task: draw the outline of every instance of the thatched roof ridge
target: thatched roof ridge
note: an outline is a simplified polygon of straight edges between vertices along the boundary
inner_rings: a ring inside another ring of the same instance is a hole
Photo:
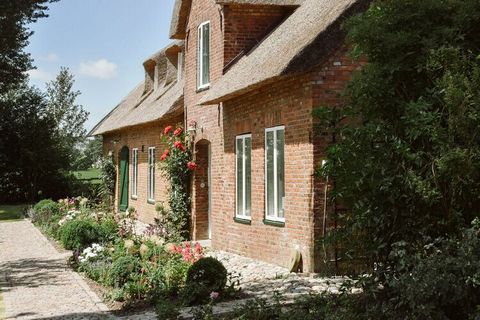
[[[241,5],[245,4],[252,5],[266,5],[287,6],[297,6],[301,5],[304,1],[305,0],[216,0],[217,5],[218,4],[225,5]]]
[[[159,51],[147,59],[144,63],[145,68],[155,64],[159,65],[158,80],[159,85],[156,91],[151,87],[146,86],[147,78],[139,84],[106,116],[93,128],[89,134],[90,136],[103,134],[128,127],[144,124],[158,120],[162,118],[179,114],[183,111],[183,99],[184,81],[177,81],[176,78],[177,73],[169,69],[174,68],[168,60],[168,52],[174,52],[181,49],[183,45],[183,41],[176,41]]]
[[[204,105],[222,102],[243,94],[269,83],[284,75],[306,71],[323,62],[326,56],[339,46],[345,35],[341,29],[341,25],[345,19],[355,13],[365,9],[371,0],[305,0],[303,4],[288,18],[250,52],[239,60],[218,82],[214,83],[212,87],[199,102]]]
[[[186,28],[189,14],[191,6],[192,0],[175,0],[175,2],[171,21],[170,30],[169,34],[171,39],[185,39],[186,33]]]
[[[184,84],[183,81],[174,83],[162,89],[143,95],[144,83],[140,83],[133,91],[99,123],[90,131],[89,136],[101,135],[110,132],[134,126],[145,124],[156,121],[169,116],[174,116],[180,114],[183,110],[183,90]]]

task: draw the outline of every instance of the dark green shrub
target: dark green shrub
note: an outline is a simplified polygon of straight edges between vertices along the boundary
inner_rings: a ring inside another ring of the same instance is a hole
[[[132,280],[134,275],[140,271],[141,267],[140,262],[138,258],[131,256],[128,255],[120,257],[113,262],[112,266],[108,275],[107,282],[108,285],[118,288],[123,287],[128,281]]]
[[[168,297],[163,297],[159,298],[156,304],[155,310],[157,315],[157,319],[162,320],[173,320],[177,319],[180,314],[177,306],[171,301],[170,301]]]
[[[183,302],[189,305],[207,302],[210,298],[210,293],[215,292],[222,292],[226,286],[228,273],[226,269],[221,262],[214,258],[210,257],[206,257],[199,260],[192,265],[187,272],[186,283],[185,287],[182,292]]]
[[[88,246],[93,243],[103,242],[104,238],[103,230],[101,225],[92,220],[84,219],[75,219],[65,223],[59,230],[59,238],[62,244],[65,248],[70,250],[77,249],[82,249]]]
[[[51,219],[60,216],[60,208],[58,203],[50,199],[46,199],[42,200],[35,205],[33,209],[34,212],[32,218],[32,223],[43,224],[48,223]]]

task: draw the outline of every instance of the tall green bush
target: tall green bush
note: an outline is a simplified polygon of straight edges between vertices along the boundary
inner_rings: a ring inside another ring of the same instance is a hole
[[[393,270],[392,251],[396,243],[405,243],[405,250],[412,254],[434,239],[443,235],[455,236],[475,218],[480,210],[480,105],[480,2],[473,0],[379,0],[373,2],[368,10],[347,23],[348,37],[354,57],[367,59],[368,64],[354,76],[345,93],[345,105],[337,108],[325,107],[316,111],[323,133],[330,137],[334,143],[327,151],[329,161],[321,172],[335,182],[332,199],[343,203],[349,210],[335,216],[340,227],[334,235],[346,252],[343,258],[354,256],[367,258],[370,267],[376,266],[377,275]]]

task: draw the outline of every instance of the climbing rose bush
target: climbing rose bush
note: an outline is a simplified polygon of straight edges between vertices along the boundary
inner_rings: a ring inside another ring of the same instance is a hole
[[[190,203],[189,184],[192,172],[198,167],[192,159],[191,140],[187,132],[181,126],[177,126],[174,130],[173,126],[168,126],[164,128],[162,138],[167,147],[160,158],[160,168],[169,181],[170,191],[169,189],[168,208],[162,212],[168,216],[164,221],[168,221],[167,232],[169,239],[175,241],[182,241],[188,239]]]

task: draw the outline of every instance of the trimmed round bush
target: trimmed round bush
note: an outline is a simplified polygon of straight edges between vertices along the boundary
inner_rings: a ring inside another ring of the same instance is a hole
[[[104,232],[102,226],[92,220],[82,219],[75,219],[65,223],[59,230],[59,237],[62,244],[66,249],[72,250],[76,249],[80,250],[94,243],[102,242],[104,238]]]
[[[128,255],[126,256],[122,256],[115,260],[113,263],[107,278],[107,284],[114,287],[119,288],[123,287],[126,283],[132,279],[132,275],[134,275],[139,272],[141,268],[141,264],[138,258]]]
[[[207,302],[212,292],[222,292],[226,286],[228,273],[226,269],[220,261],[212,257],[206,257],[199,260],[192,265],[187,272],[186,285],[182,294],[184,302],[189,305]]]
[[[34,213],[32,217],[32,222],[35,223],[46,223],[50,221],[52,217],[58,216],[60,208],[58,203],[50,199],[44,199],[46,200],[42,200],[35,205],[33,209]]]

